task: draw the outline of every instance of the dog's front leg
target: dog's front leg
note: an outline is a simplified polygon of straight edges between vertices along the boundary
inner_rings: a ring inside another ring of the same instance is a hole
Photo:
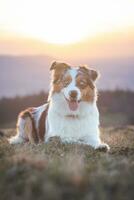
[[[90,137],[88,140],[88,144],[91,146],[96,150],[98,150],[108,152],[110,149],[109,145],[105,143],[102,142],[98,133],[96,134],[94,134],[91,136]]]

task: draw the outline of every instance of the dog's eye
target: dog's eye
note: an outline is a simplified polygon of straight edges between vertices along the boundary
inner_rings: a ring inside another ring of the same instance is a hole
[[[87,84],[86,82],[82,81],[81,82],[80,80],[79,85],[81,88],[85,88]]]
[[[70,81],[68,80],[64,80],[63,82],[63,86],[66,87],[68,84],[69,86]]]

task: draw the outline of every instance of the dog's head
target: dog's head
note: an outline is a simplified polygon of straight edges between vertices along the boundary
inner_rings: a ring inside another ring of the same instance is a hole
[[[68,106],[71,111],[75,111],[79,108],[79,104],[82,102],[87,102],[91,103],[95,101],[96,97],[96,91],[95,82],[99,75],[99,74],[96,70],[88,68],[89,67],[84,66],[74,67],[74,68],[69,65],[65,63],[54,62],[51,66],[50,70],[52,71],[52,84],[51,88],[50,97],[57,93],[57,94],[60,93],[65,100],[68,105]]]

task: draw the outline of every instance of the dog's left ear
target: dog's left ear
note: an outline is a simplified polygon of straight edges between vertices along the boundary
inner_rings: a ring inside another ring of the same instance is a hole
[[[100,77],[100,73],[96,70],[92,69],[89,69],[89,74],[91,75],[91,79],[94,81],[95,81]]]
[[[88,73],[90,77],[93,81],[95,81],[100,77],[100,73],[98,71],[88,67],[87,65],[83,65],[85,66],[80,66],[80,70],[83,72]]]

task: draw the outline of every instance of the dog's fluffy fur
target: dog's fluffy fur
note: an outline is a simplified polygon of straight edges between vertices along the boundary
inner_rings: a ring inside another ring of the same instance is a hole
[[[43,141],[47,142],[50,138],[54,136],[58,136],[61,138],[62,142],[81,143],[90,145],[94,148],[103,148],[109,151],[109,146],[106,144],[101,142],[100,136],[99,125],[99,113],[96,104],[97,96],[97,92],[95,82],[99,75],[98,72],[85,66],[73,67],[65,63],[60,63],[54,62],[51,66],[52,75],[51,88],[48,99],[48,103],[36,108],[30,108],[24,111],[19,115],[17,125],[17,135],[9,139],[9,143],[14,144],[21,143],[29,140],[32,143],[38,143],[39,141]]]

